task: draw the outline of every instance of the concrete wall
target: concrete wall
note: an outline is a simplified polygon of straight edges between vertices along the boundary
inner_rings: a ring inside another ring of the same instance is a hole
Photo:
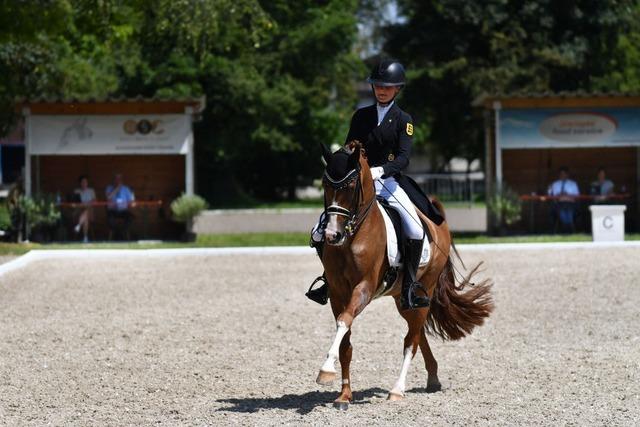
[[[252,233],[255,232],[308,232],[317,221],[322,209],[305,208],[303,209],[263,209],[231,210],[211,210],[202,213],[194,222],[194,232],[204,234]],[[453,231],[466,232],[485,232],[487,228],[486,216],[486,208],[473,208],[451,208],[446,211],[449,224]]]

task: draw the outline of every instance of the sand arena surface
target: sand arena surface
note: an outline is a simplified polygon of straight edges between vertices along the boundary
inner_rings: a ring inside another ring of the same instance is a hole
[[[84,259],[37,261],[0,279],[0,425],[211,425],[336,424],[359,425],[637,425],[640,410],[640,248],[537,251],[461,251],[468,265],[484,259],[486,276],[493,277],[496,311],[486,325],[461,342],[444,342],[430,338],[444,390],[433,394],[425,393],[426,373],[420,351],[413,362],[407,380],[407,397],[401,402],[386,402],[386,395],[400,372],[405,325],[389,297],[374,301],[354,323],[352,379],[355,400],[347,412],[336,411],[330,404],[339,392],[339,383],[324,389],[313,381],[335,334],[330,307],[322,307],[304,299],[307,284],[320,272],[320,264],[313,255],[184,256],[143,260]]]

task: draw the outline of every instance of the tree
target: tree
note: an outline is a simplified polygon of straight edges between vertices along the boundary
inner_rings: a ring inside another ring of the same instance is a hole
[[[385,51],[405,61],[409,69],[409,88],[405,100],[419,125],[424,125],[445,161],[455,155],[470,158],[482,157],[482,128],[471,107],[472,100],[483,93],[529,92],[589,90],[613,88],[606,76],[611,76],[611,68],[620,66],[609,59],[618,46],[618,55],[622,54],[620,48],[625,40],[619,38],[628,31],[633,21],[632,11],[637,1],[581,0],[570,2],[547,0],[522,0],[518,1],[496,0],[483,1],[473,0],[399,0],[398,5],[407,22],[387,27]]]
[[[357,1],[213,0],[40,0],[31,2],[0,2],[0,24],[7,24],[0,31],[0,72],[9,77],[0,84],[0,102],[4,101],[5,112],[12,110],[14,97],[76,97],[81,98],[113,96],[207,96],[207,106],[196,128],[197,178],[199,192],[214,202],[221,202],[239,193],[252,197],[273,198],[294,194],[295,187],[321,174],[319,142],[338,142],[345,133],[354,99],[353,77],[362,74],[360,61],[352,50],[357,32],[356,21]]]

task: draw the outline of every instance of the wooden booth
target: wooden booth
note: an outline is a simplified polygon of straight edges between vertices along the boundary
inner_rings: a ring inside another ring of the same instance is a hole
[[[131,239],[168,239],[178,237],[181,227],[170,220],[170,203],[182,193],[194,194],[193,118],[204,109],[204,98],[192,99],[112,99],[87,101],[42,99],[25,101],[21,105],[25,126],[25,193],[30,194],[49,194],[57,197],[63,216],[63,225],[67,238],[73,238],[72,228],[77,208],[73,202],[73,192],[78,186],[78,179],[82,174],[88,177],[90,187],[94,188],[98,202],[93,209],[95,217],[93,239],[104,240],[109,236],[106,221],[106,187],[111,184],[116,173],[122,173],[124,184],[131,188],[135,196],[135,202],[132,206],[133,220],[130,233]]]
[[[546,197],[549,185],[558,178],[559,167],[565,166],[569,168],[571,179],[577,182],[581,195],[577,198],[576,231],[590,231],[589,205],[596,203],[623,204],[627,205],[626,220],[627,230],[638,230],[640,226],[638,215],[640,204],[638,193],[640,174],[640,95],[621,94],[546,93],[481,96],[473,105],[484,109],[485,129],[485,160],[487,189],[496,189],[505,185],[519,194],[523,204],[522,228],[532,232],[545,232],[554,231],[549,219],[549,211],[554,199]],[[607,176],[615,184],[614,195],[604,200],[593,195],[591,189],[599,168],[605,168]]]

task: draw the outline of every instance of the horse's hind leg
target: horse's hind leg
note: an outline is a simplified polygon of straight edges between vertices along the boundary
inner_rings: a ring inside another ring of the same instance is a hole
[[[423,328],[422,326],[420,334],[420,348],[425,362],[425,366],[428,373],[427,388],[427,393],[432,393],[441,390],[441,384],[439,381],[437,374],[438,364],[434,357],[427,339],[424,326]]]
[[[396,305],[403,318],[407,321],[409,329],[405,337],[404,342],[403,361],[400,375],[389,394],[388,400],[399,400],[403,398],[406,387],[406,379],[411,361],[415,355],[421,340],[421,331],[423,331],[423,326],[426,320],[427,308],[402,311],[400,304],[399,298],[396,298]]]

